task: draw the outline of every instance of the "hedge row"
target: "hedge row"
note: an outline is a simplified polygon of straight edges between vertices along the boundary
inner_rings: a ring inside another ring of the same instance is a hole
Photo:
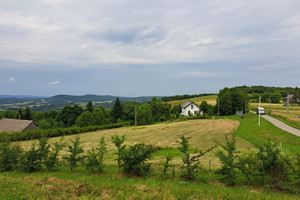
[[[10,141],[19,141],[35,139],[41,138],[43,136],[50,138],[51,137],[55,137],[69,135],[77,134],[82,133],[95,131],[99,130],[103,130],[122,127],[128,125],[130,125],[130,122],[122,122],[120,123],[110,124],[99,126],[79,127],[74,126],[69,128],[61,128],[42,130],[44,129],[30,130],[26,131],[19,133],[21,132],[16,132],[8,133],[4,132],[0,133],[0,138],[2,139],[4,138]]]

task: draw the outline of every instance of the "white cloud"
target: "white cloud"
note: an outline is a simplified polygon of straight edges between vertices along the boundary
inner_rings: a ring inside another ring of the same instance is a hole
[[[13,77],[12,77],[8,79],[7,82],[15,82],[16,79]]]
[[[60,81],[55,81],[48,83],[49,86],[56,85],[60,83]]]

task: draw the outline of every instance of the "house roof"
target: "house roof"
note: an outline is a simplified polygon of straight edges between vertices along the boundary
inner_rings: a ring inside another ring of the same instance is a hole
[[[31,120],[24,120],[12,119],[4,118],[0,120],[0,132],[21,132],[23,131],[29,126],[33,123],[36,124]]]
[[[190,101],[189,101],[182,106],[180,107],[185,108],[187,107],[191,104],[193,104],[197,106],[198,107],[196,104]]]

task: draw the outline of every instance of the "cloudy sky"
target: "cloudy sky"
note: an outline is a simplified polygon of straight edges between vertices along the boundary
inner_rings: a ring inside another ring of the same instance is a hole
[[[49,96],[59,94],[106,94],[124,96],[191,94],[210,92],[217,92],[224,87],[243,85],[300,86],[300,0],[152,0],[22,0],[0,0],[0,94],[39,95]]]

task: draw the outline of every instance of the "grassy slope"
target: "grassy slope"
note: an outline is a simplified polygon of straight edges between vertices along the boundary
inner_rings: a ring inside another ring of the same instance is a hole
[[[300,138],[286,133],[275,127],[269,122],[262,120],[261,128],[257,126],[257,116],[250,113],[242,120],[238,116],[222,117],[216,120],[195,120],[172,123],[163,123],[154,125],[137,127],[127,127],[116,129],[80,134],[81,140],[84,142],[85,150],[95,146],[101,136],[106,135],[109,152],[105,159],[106,167],[106,174],[102,175],[89,174],[85,169],[80,168],[74,173],[70,173],[66,167],[59,168],[57,172],[49,173],[41,173],[25,174],[17,172],[0,174],[0,199],[54,199],[126,199],[297,199],[297,196],[282,193],[270,192],[263,192],[262,188],[244,187],[239,187],[229,188],[222,185],[215,181],[214,174],[212,177],[212,184],[203,184],[206,180],[207,175],[204,171],[204,177],[198,179],[198,183],[189,182],[185,182],[178,178],[167,180],[162,180],[158,178],[162,166],[163,156],[167,153],[172,153],[176,156],[172,164],[177,164],[176,173],[178,175],[181,159],[177,148],[176,140],[183,134],[192,137],[191,143],[194,150],[205,148],[214,144],[213,140],[224,141],[224,135],[234,131],[237,137],[237,142],[238,150],[247,151],[254,148],[250,143],[257,145],[269,138],[273,141],[277,141],[282,142],[283,146],[294,152],[300,152]],[[113,153],[114,149],[112,145],[107,139],[114,134],[120,135],[127,134],[127,144],[132,144],[145,141],[160,146],[168,146],[172,148],[155,153],[153,160],[154,177],[145,180],[134,177],[124,177],[120,174],[117,171]],[[213,153],[206,156],[202,162],[204,166],[210,158],[213,162],[213,168],[219,165]],[[33,141],[17,142],[27,149],[31,145]],[[69,136],[65,137],[66,142],[74,139],[74,136]],[[50,143],[59,140],[59,138],[51,138]],[[236,128],[240,121],[240,127]]]
[[[235,134],[239,137],[244,139],[252,144],[256,146],[269,139],[272,141],[276,142],[280,142],[283,146],[284,147],[290,151],[295,153],[300,152],[300,137],[295,136],[280,129],[274,126],[274,125],[267,121],[262,118],[261,119],[261,125],[259,128],[258,123],[258,119],[257,115],[250,113],[246,114],[246,119],[241,119],[240,120],[238,116],[231,116],[227,118],[232,119],[238,119],[241,123],[239,127],[236,131]]]
[[[167,102],[172,105],[176,105],[180,104],[182,105],[189,101],[191,101],[198,105],[200,105],[203,100],[204,102],[204,100],[208,102],[208,104],[212,105],[216,105],[216,103],[217,95],[212,95],[210,96],[198,97],[187,99],[171,101]]]
[[[248,187],[225,187],[221,185],[213,184],[208,184],[169,180],[162,180],[158,178],[140,179],[136,178],[124,177],[118,174],[111,174],[97,175],[86,173],[65,173],[58,172],[54,173],[37,173],[33,174],[11,173],[4,173],[0,174],[0,199],[234,199],[254,199],[252,200],[261,199],[297,199],[297,196],[273,192],[264,192],[260,189]]]

